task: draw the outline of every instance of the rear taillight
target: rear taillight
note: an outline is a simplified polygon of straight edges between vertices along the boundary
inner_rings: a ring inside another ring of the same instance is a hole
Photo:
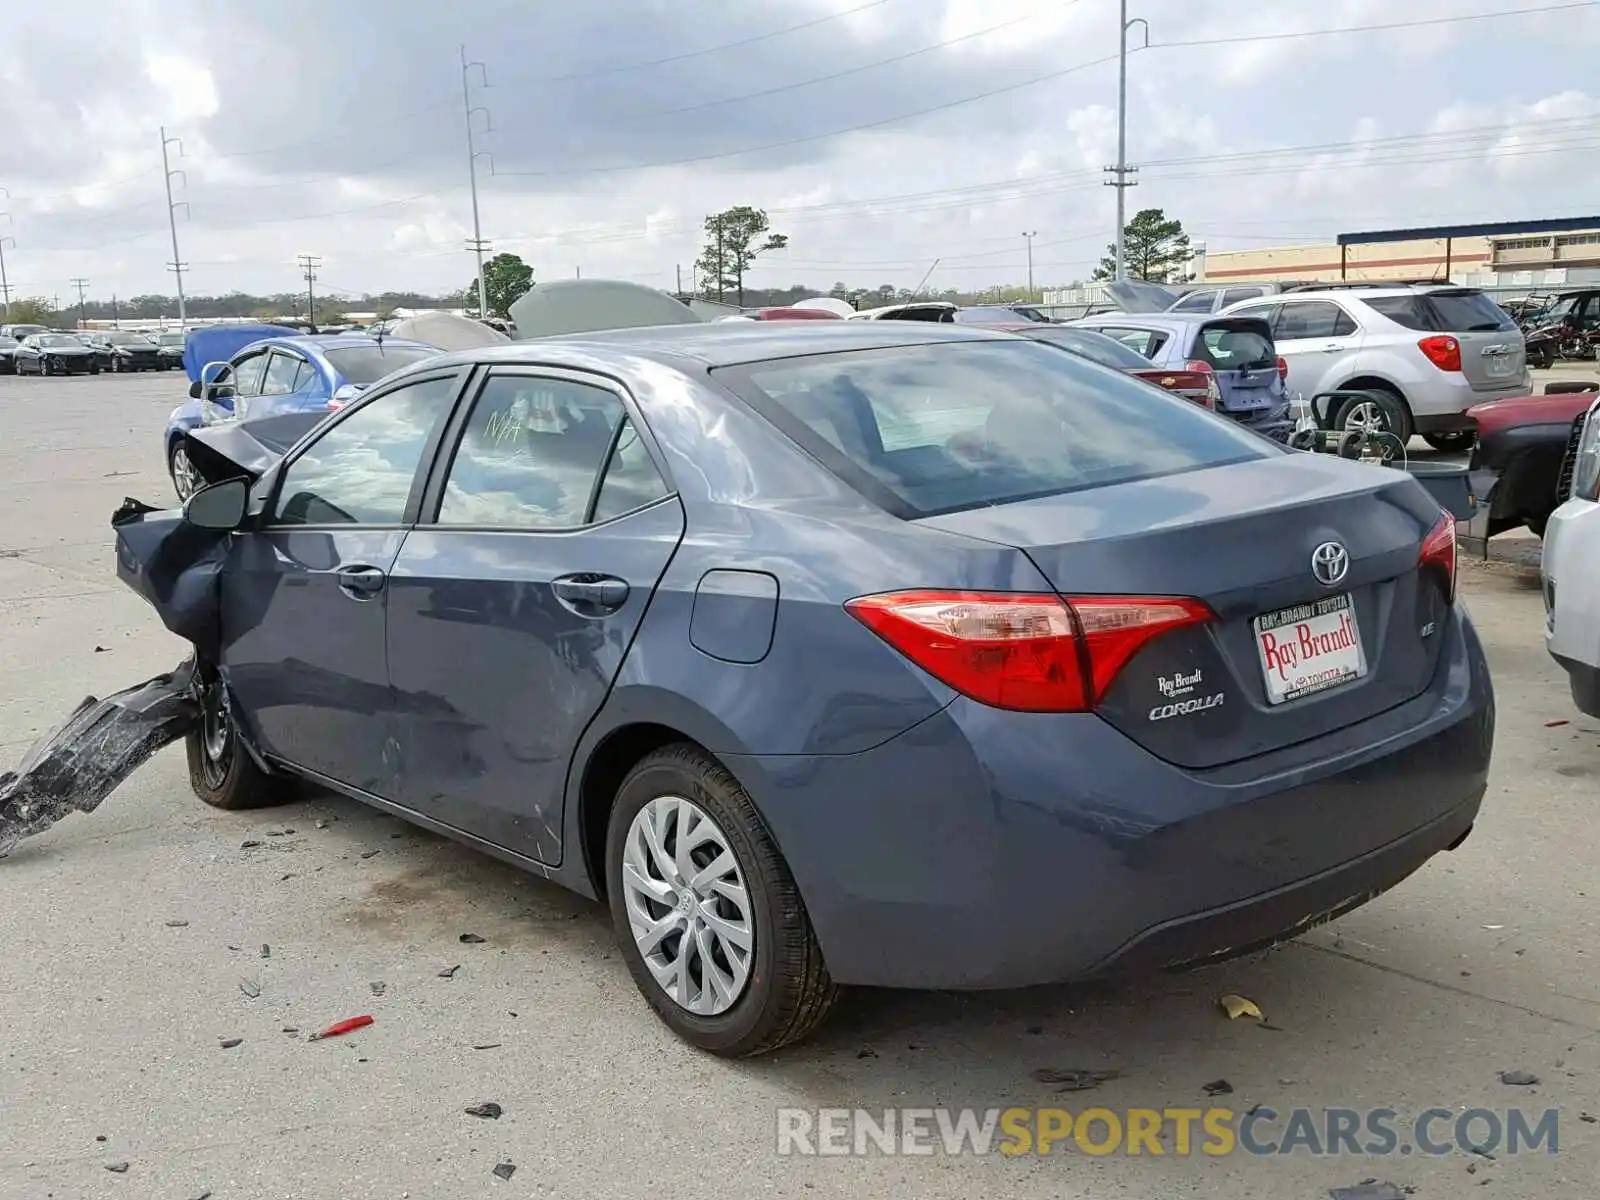
[[[1185,370],[1205,377],[1205,397],[1199,401],[1214,412],[1221,400],[1221,393],[1214,369],[1210,363],[1204,360],[1192,359],[1186,363]]]
[[[1418,343],[1419,348],[1432,364],[1442,371],[1457,372],[1462,371],[1462,362],[1460,344],[1456,338],[1444,334],[1421,339]]]
[[[1133,655],[1153,639],[1172,630],[1214,619],[1211,610],[1202,602],[1188,598],[1099,596],[1061,598],[1053,595],[940,591],[905,591],[857,598],[845,604],[849,612],[912,662],[947,685],[984,704],[1009,710],[1047,712],[1084,712],[1092,710]]]
[[[1207,374],[1214,374],[1214,369],[1211,364],[1204,360],[1192,359],[1187,362],[1184,369],[1188,371]]]
[[[1280,381],[1287,383],[1289,371],[1289,365],[1284,357],[1278,356],[1276,360],[1277,369],[1280,376]]]
[[[1422,543],[1419,559],[1419,569],[1433,571],[1439,575],[1444,586],[1447,600],[1453,602],[1455,597],[1457,552],[1455,518],[1448,512],[1443,512]]]

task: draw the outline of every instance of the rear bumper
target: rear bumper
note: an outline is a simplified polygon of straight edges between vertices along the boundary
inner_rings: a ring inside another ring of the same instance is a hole
[[[1528,395],[1532,390],[1532,376],[1525,371],[1499,388],[1475,390],[1464,377],[1448,378],[1442,376],[1423,387],[1408,389],[1406,398],[1411,409],[1416,433],[1475,431],[1477,425],[1465,415],[1468,408],[1491,401]]]
[[[858,755],[730,758],[729,765],[749,786],[793,870],[834,978],[848,984],[957,989],[1002,988],[1077,979],[1107,971],[1187,964],[1288,937],[1397,883],[1470,830],[1484,794],[1495,722],[1492,690],[1481,646],[1460,608],[1433,687],[1414,700],[1311,743],[1211,771],[1184,771],[1150,755],[1097,717],[1002,713],[962,700],[880,747]]]

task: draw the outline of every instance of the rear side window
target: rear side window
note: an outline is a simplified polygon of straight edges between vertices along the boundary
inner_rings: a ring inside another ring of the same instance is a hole
[[[1210,290],[1191,292],[1182,298],[1172,306],[1171,311],[1190,312],[1207,312],[1211,311],[1216,292]]]
[[[1241,288],[1229,288],[1223,293],[1222,306],[1225,307],[1246,300],[1258,298],[1266,294],[1261,287],[1243,287]]]
[[[1409,330],[1418,331],[1433,331],[1433,317],[1424,306],[1419,296],[1410,295],[1363,298],[1364,302],[1375,312]]]
[[[1177,397],[1032,341],[947,343],[816,356],[717,370],[714,375],[842,479],[889,511],[908,518],[1118,484],[1264,457],[1277,451],[1261,439]]]
[[[1509,331],[1517,327],[1509,315],[1482,292],[1462,290],[1458,291],[1436,291],[1426,294],[1426,303],[1435,312],[1438,331],[1456,333]]]
[[[1152,359],[1169,338],[1166,333],[1149,330],[1117,326],[1099,326],[1098,331],[1104,335],[1114,339],[1147,359]]]
[[[1030,331],[1026,336],[1054,345],[1105,366],[1120,370],[1149,369],[1153,363],[1124,343],[1105,335],[1085,330],[1060,327]]]

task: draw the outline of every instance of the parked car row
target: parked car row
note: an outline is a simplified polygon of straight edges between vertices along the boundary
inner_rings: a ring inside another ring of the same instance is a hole
[[[0,373],[50,375],[90,374],[181,369],[185,334],[179,332],[148,335],[127,331],[68,332],[27,325],[0,325]]]

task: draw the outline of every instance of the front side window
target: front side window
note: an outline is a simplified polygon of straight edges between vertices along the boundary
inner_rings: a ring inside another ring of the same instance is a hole
[[[1328,301],[1308,301],[1284,304],[1273,332],[1277,340],[1284,341],[1299,339],[1347,336],[1356,332],[1357,325],[1339,305]]]
[[[285,469],[274,510],[275,525],[394,525],[403,523],[412,487],[433,432],[450,408],[458,382],[453,375],[413,382],[371,399],[332,425]]]
[[[621,399],[609,389],[565,379],[496,374],[483,384],[452,460],[437,517],[439,525],[524,529],[570,528],[586,524],[597,479],[612,449],[613,439],[626,414]]]
[[[842,479],[898,516],[913,517],[1119,484],[1258,458],[1276,452],[1259,437],[1124,374],[1110,372],[1029,340],[938,344],[813,356],[716,370],[713,374]]]

